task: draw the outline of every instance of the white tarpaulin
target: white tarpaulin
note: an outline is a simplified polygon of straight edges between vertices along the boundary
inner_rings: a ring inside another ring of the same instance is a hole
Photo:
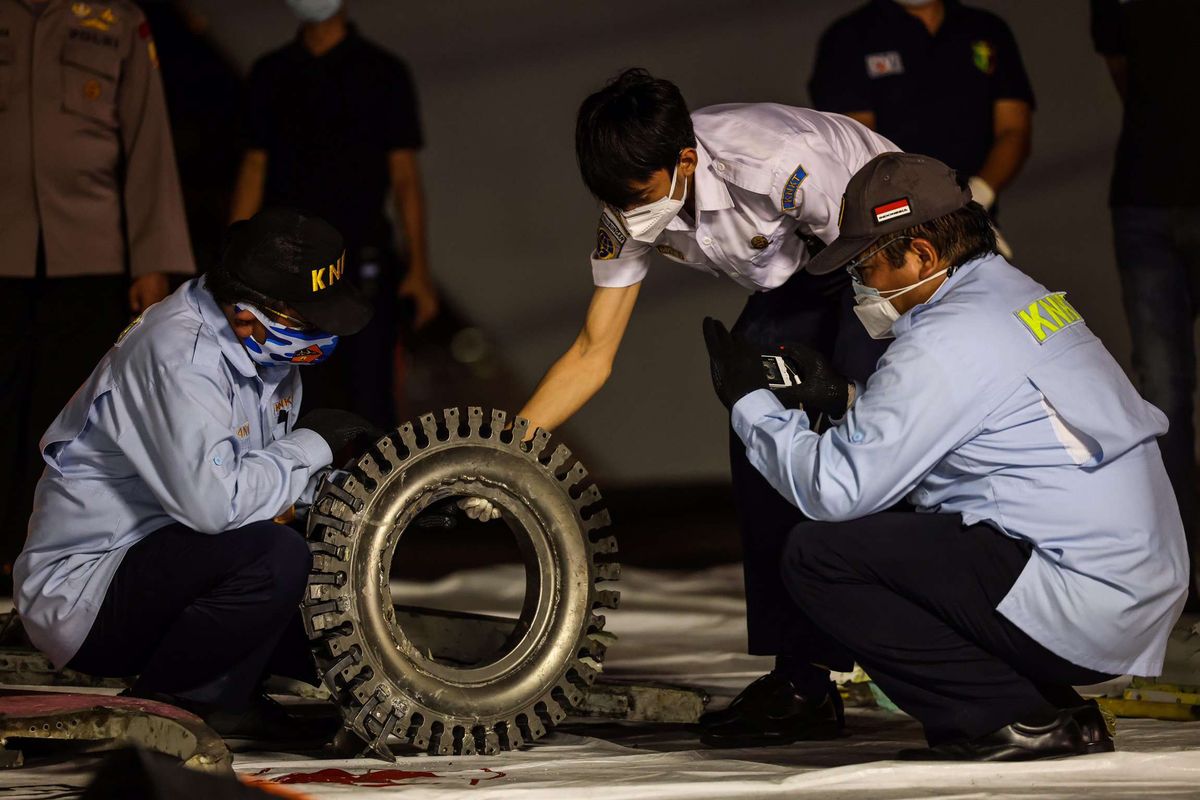
[[[936,797],[1111,798],[1200,797],[1200,724],[1121,720],[1117,753],[1032,764],[919,764],[890,761],[898,749],[921,744],[919,727],[909,718],[877,710],[851,709],[846,738],[777,748],[722,751],[702,747],[688,726],[574,722],[525,751],[490,757],[403,757],[395,765],[372,759],[323,760],[268,753],[241,754],[235,768],[244,779],[266,781],[309,797],[404,798],[592,798],[614,800],[646,798],[866,797],[899,799]],[[608,628],[621,637],[609,650],[605,672],[623,678],[642,678],[703,687],[720,703],[770,666],[770,660],[744,656],[744,619],[740,567],[730,566],[687,575],[627,570],[621,580],[622,609],[608,615]],[[396,602],[486,612],[522,595],[525,586],[514,565],[461,574],[431,584],[397,587]],[[0,772],[0,798],[71,797],[67,787],[84,785],[86,778],[78,766]]]

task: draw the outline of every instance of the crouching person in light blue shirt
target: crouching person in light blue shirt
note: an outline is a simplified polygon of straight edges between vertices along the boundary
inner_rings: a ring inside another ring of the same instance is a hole
[[[317,409],[296,421],[301,401],[300,365],[319,363],[334,350],[339,336],[358,332],[370,319],[370,307],[342,277],[343,247],[339,233],[322,220],[284,209],[269,209],[231,227],[220,264],[146,311],[124,332],[43,436],[40,445],[47,467],[37,487],[27,542],[15,566],[16,603],[29,637],[55,664],[102,676],[140,676],[130,693],[192,709],[222,734],[274,739],[307,734],[257,693],[266,672],[315,679],[298,611],[311,561],[303,535],[275,520],[309,500],[335,453],[369,431],[369,424],[346,412]]]
[[[779,352],[801,382],[773,393],[765,389],[762,354],[734,339],[714,320],[705,321],[714,381],[752,463],[777,491],[813,520],[793,528],[780,563],[799,618],[811,625],[811,660],[819,665],[853,656],[896,703],[923,724],[930,748],[900,754],[921,759],[1020,760],[1112,750],[1113,744],[1096,707],[1071,689],[1124,673],[1152,676],[1160,672],[1168,636],[1186,600],[1188,566],[1182,522],[1155,439],[1167,429],[1164,414],[1142,399],[1063,293],[1048,290],[998,256],[986,214],[948,167],[926,156],[887,153],[870,161],[847,185],[840,237],[808,265],[818,272],[847,267],[855,281],[856,313],[873,337],[895,337],[866,386],[848,386],[813,350],[783,346]],[[820,411],[845,418],[821,436],[809,430],[808,414]],[[813,720],[828,719],[830,698],[811,699]],[[922,513],[888,511],[905,498]]]

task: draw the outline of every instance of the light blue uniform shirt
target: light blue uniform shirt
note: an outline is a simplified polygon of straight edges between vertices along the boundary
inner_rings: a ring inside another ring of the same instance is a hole
[[[71,659],[88,634],[112,578],[128,548],[159,528],[178,522],[203,533],[216,534],[277,516],[312,493],[319,474],[333,459],[327,443],[310,429],[292,430],[301,402],[301,381],[296,367],[256,367],[199,277],[152,307],[114,345],[45,433],[39,445],[48,466],[37,486],[26,546],[14,565],[15,602],[32,642],[60,667]]]
[[[841,521],[880,512],[906,497],[922,511],[961,514],[966,525],[983,522],[1035,546],[1031,559],[997,610],[1043,646],[1077,665],[1112,674],[1158,675],[1170,630],[1182,610],[1189,576],[1182,521],[1155,439],[1167,429],[1165,416],[1138,395],[1118,365],[1061,294],[1051,292],[994,254],[962,265],[927,302],[904,314],[892,327],[896,337],[843,422],[821,435],[812,433],[805,412],[785,409],[772,393],[762,389],[741,399],[733,409],[733,427],[747,447],[749,460],[781,494],[813,519]]]

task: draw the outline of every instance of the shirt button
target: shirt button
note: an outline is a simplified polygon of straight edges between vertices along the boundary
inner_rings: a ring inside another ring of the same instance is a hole
[[[718,171],[724,171],[725,167],[724,163],[720,162],[716,162],[716,167]]]
[[[213,458],[213,463],[218,466],[221,466],[223,462],[223,458],[218,455]]]
[[[856,443],[860,443],[864,437],[861,432],[856,432],[852,435],[851,440]]]
[[[706,245],[711,245],[712,241],[711,237],[705,237],[702,239],[702,243]]]

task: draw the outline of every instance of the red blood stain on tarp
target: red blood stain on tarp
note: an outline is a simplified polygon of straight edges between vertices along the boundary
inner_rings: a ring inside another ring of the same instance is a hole
[[[480,777],[466,778],[469,773],[446,775],[428,771],[414,771],[394,769],[370,770],[360,775],[340,769],[331,768],[310,772],[297,772],[269,778],[272,782],[282,784],[314,784],[319,783],[361,786],[371,788],[383,788],[430,780],[449,781],[460,779],[465,780],[472,786],[476,786],[482,781],[488,781],[506,777],[506,773],[496,771],[486,768],[470,771],[474,773],[485,773]]]

